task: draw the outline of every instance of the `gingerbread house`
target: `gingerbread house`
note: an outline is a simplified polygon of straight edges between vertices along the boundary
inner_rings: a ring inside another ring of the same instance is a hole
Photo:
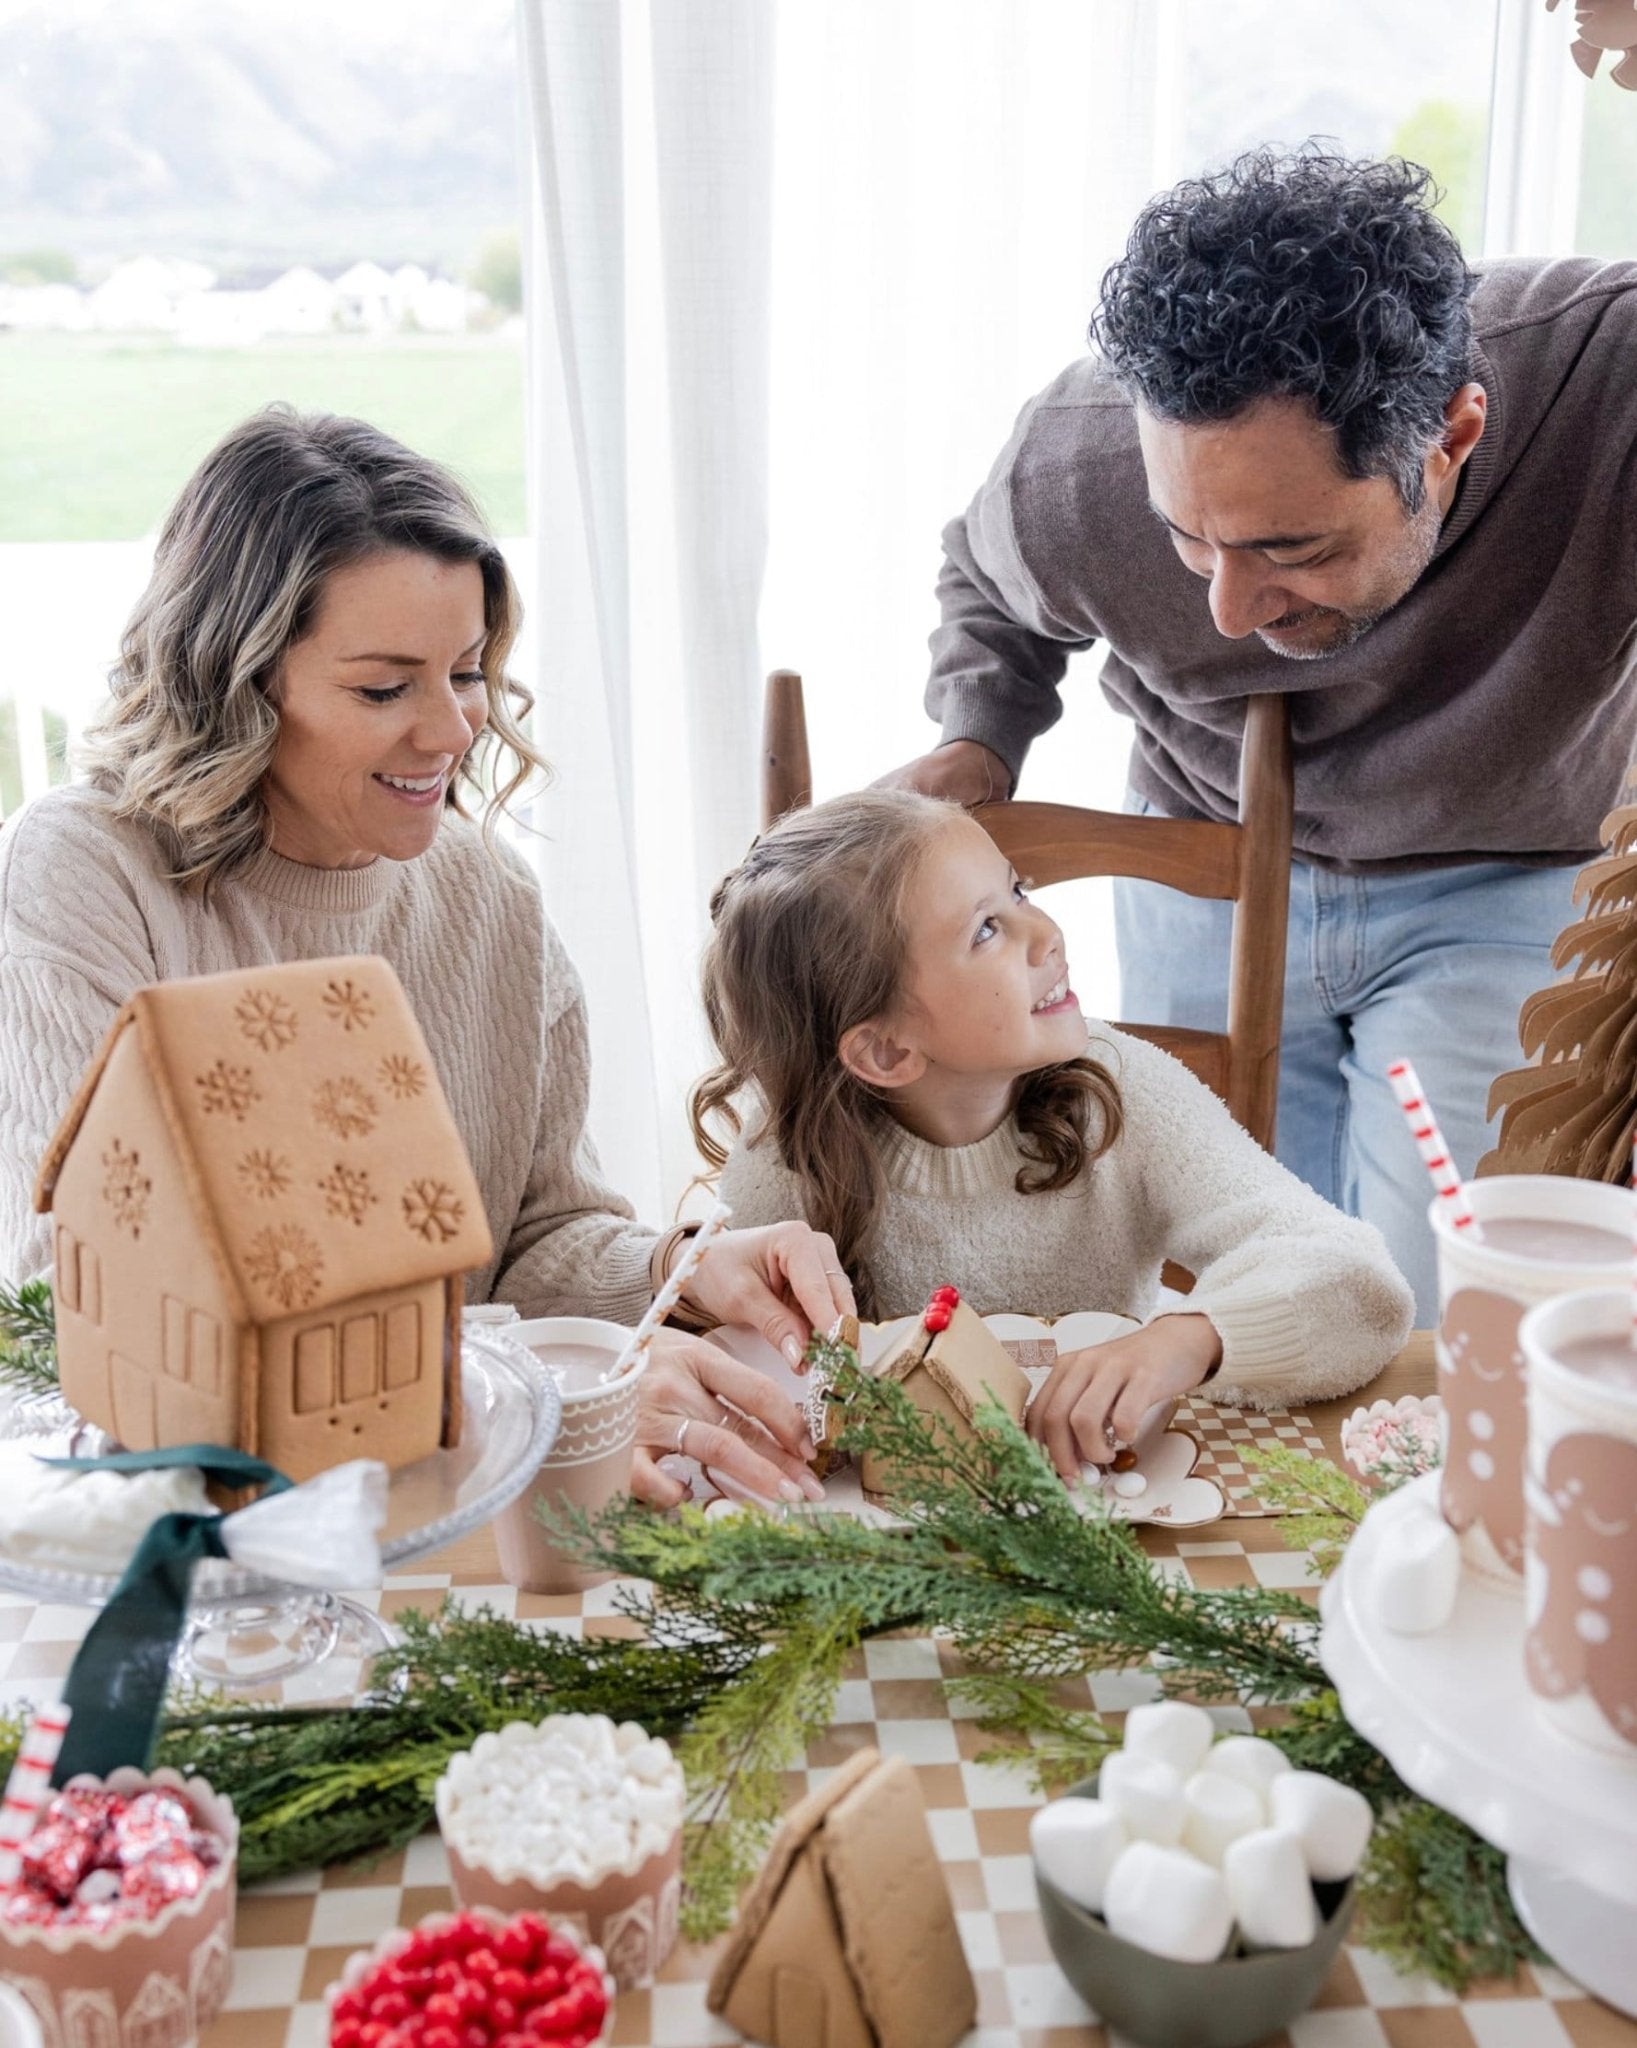
[[[925,1415],[960,1434],[971,1433],[975,1413],[986,1399],[993,1398],[1013,1421],[1021,1423],[1030,1393],[1029,1380],[977,1313],[962,1300],[953,1286],[936,1289],[921,1317],[874,1368],[877,1378],[899,1383],[913,1404]],[[879,1456],[868,1452],[863,1459],[862,1480],[867,1491],[891,1493],[892,1471]]]
[[[458,1339],[464,1274],[493,1256],[482,1199],[423,1037],[400,983],[384,959],[355,956],[168,982],[140,990],[121,1010],[40,1166],[34,1205],[53,1216],[58,1354],[64,1398],[131,1450],[199,1441],[231,1445],[265,1458],[298,1480],[359,1454],[399,1467],[460,1438]]]

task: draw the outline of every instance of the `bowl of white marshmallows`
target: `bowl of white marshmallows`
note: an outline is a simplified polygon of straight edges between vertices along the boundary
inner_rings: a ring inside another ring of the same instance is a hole
[[[1031,1825],[1031,1847],[1045,1930],[1059,1966],[1101,2020],[1147,2048],[1247,2048],[1306,2008],[1316,1995],[1352,1917],[1354,1877],[1372,1830],[1371,1808],[1357,1791],[1321,1774],[1295,1770],[1275,1744],[1253,1735],[1218,1736],[1209,1713],[1183,1702],[1161,1701],[1129,1711],[1122,1748],[1108,1754],[1098,1775],[1036,1812]]]

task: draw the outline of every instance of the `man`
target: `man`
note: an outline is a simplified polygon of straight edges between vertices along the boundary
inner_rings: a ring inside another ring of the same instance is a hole
[[[1307,149],[1285,158],[1264,150],[1150,201],[1104,286],[1091,331],[1096,348],[1030,403],[973,505],[947,528],[927,708],[943,725],[940,747],[888,778],[969,803],[1010,795],[1030,743],[1060,715],[1056,690],[1071,652],[1104,641],[1104,694],[1135,721],[1130,809],[1233,820],[1245,699],[1266,690],[1289,696],[1297,814],[1278,1125],[1278,1156],[1324,1195],[1381,1227],[1428,1323],[1437,1311],[1426,1180],[1383,1072],[1398,1055],[1414,1060],[1464,1175],[1484,1148],[1489,1083],[1519,1058],[1515,1021],[1523,996],[1552,979],[1548,948],[1571,915],[1571,883],[1623,781],[1637,710],[1637,263],[1514,260],[1470,272],[1453,237],[1428,209],[1429,174],[1405,162],[1352,162]],[[1230,909],[1148,884],[1119,883],[1116,909],[1125,1016],[1218,1030],[1225,1020]]]

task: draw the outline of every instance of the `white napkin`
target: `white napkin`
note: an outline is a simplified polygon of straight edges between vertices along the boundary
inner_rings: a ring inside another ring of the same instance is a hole
[[[378,1461],[358,1460],[334,1467],[295,1487],[264,1498],[224,1518],[221,1533],[228,1554],[234,1563],[286,1582],[326,1590],[348,1590],[379,1586],[383,1571],[378,1539],[387,1515],[388,1469]]]

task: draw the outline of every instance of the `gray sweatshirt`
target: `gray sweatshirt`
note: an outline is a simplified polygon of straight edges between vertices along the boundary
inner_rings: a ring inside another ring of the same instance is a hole
[[[1295,852],[1324,867],[1359,872],[1501,858],[1542,865],[1580,863],[1597,851],[1599,822],[1619,792],[1637,723],[1637,262],[1517,259],[1485,266],[1474,302],[1477,351],[1471,375],[1487,392],[1490,411],[1427,570],[1401,603],[1351,647],[1319,661],[1293,662],[1215,630],[1202,581],[1183,566],[1151,508],[1132,408],[1097,357],[1079,360],[1029,404],[970,509],[947,527],[927,707],[948,739],[978,739],[1018,772],[1030,744],[1061,715],[1057,691],[1070,653],[1104,641],[1103,692],[1136,726],[1130,781],[1163,813],[1232,821],[1246,697],[1271,690],[1289,695],[1295,771]]]

